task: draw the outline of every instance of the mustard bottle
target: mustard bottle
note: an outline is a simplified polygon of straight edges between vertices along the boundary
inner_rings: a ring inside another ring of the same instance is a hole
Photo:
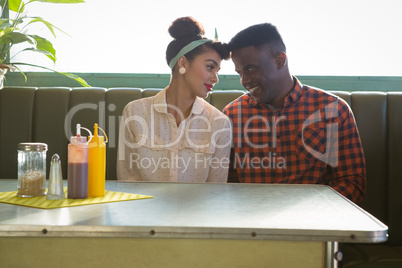
[[[99,197],[104,196],[105,192],[105,186],[106,164],[106,149],[107,137],[105,132],[95,122],[94,127],[94,133],[92,139],[88,145],[89,149],[88,162],[88,197]],[[105,137],[98,135],[98,128],[104,133]],[[103,140],[106,136],[106,141]]]

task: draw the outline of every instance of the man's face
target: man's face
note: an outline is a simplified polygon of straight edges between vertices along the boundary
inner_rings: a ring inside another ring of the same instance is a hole
[[[232,53],[232,59],[235,66],[235,70],[240,76],[240,81],[244,88],[250,92],[251,96],[255,99],[257,103],[275,105],[279,101],[281,90],[280,86],[281,78],[281,74],[275,59],[275,55],[273,55],[269,46],[267,45],[263,45],[259,47],[250,46],[237,50]]]

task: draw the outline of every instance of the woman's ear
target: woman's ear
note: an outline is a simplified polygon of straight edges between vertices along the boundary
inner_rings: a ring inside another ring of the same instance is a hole
[[[279,70],[286,65],[287,61],[287,56],[285,52],[281,51],[282,52],[278,52],[275,57],[275,61],[278,69]]]
[[[186,67],[187,61],[186,57],[185,56],[181,56],[178,60],[178,66],[179,68],[184,67]]]

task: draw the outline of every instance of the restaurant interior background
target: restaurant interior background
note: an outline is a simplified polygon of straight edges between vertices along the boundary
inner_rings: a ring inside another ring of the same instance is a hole
[[[171,39],[167,30],[172,21],[178,17],[192,15],[206,27],[206,36],[213,39],[216,28],[221,41],[227,42],[239,31],[253,24],[270,21],[277,26],[287,46],[290,69],[303,83],[329,90],[400,91],[395,94],[355,94],[357,112],[364,123],[362,132],[368,142],[371,175],[373,179],[367,200],[367,210],[390,226],[390,238],[397,248],[379,245],[391,250],[400,249],[401,233],[399,180],[400,166],[399,144],[402,70],[400,66],[402,61],[400,28],[402,21],[400,0],[284,0],[280,1],[264,0],[167,1],[87,0],[85,4],[69,5],[55,5],[43,3],[33,3],[29,8],[32,15],[41,16],[69,34],[58,33],[56,40],[49,36],[56,48],[58,61],[54,67],[45,57],[32,58],[32,63],[48,64],[59,71],[75,73],[87,80],[92,87],[154,87],[161,88],[167,85],[170,77],[170,71],[165,61],[165,49]],[[128,220],[134,229],[127,229],[130,236],[138,226],[130,218],[144,219],[128,213],[129,218],[114,216],[108,213],[108,209],[122,215],[121,210],[112,208],[122,204],[114,203],[91,211],[96,214],[101,211],[105,217],[96,217],[85,212],[86,206],[78,207],[80,217],[76,217],[67,210],[62,210],[71,216],[64,218],[68,223],[58,221],[58,211],[44,213],[46,217],[37,217],[26,208],[11,208],[3,206],[8,212],[5,219],[13,224],[11,229],[7,226],[0,231],[6,235],[24,234],[19,228],[26,228],[26,223],[35,225],[29,215],[43,222],[31,228],[32,236],[51,236],[56,229],[61,227],[59,235],[73,225],[87,222],[98,227],[102,225],[108,227],[108,219]],[[28,82],[19,72],[8,72],[6,85],[42,87],[80,86],[74,82],[57,74],[41,70],[23,69],[27,72]],[[23,236],[23,244],[8,243],[8,238],[0,241],[5,249],[3,256],[11,256],[12,261],[36,261],[42,247],[27,245]],[[234,72],[233,63],[223,62],[217,89],[241,89],[238,76]],[[76,259],[77,253],[87,246],[83,241],[88,241],[90,247],[94,245],[90,239],[79,240],[66,251],[47,243],[51,256],[55,252],[71,252],[66,261],[74,260],[74,264],[87,262]],[[10,101],[5,107],[20,111],[23,119],[42,118],[41,123],[59,129],[38,112],[34,117],[25,111],[30,109],[29,105],[14,105]],[[108,254],[95,250],[90,252],[98,253],[96,260],[101,263],[105,259],[98,256],[110,256],[110,250],[116,249],[117,256],[133,256],[121,252],[121,247],[101,246]],[[358,251],[371,260],[386,252],[375,246]],[[157,196],[155,207],[163,208],[172,198],[162,199],[157,191],[152,190],[148,193]],[[10,151],[15,152],[14,143],[4,135],[1,152],[11,161],[3,144],[11,144]],[[152,246],[145,247],[135,246],[140,249],[151,248],[150,255],[138,253],[149,261],[157,260]],[[229,251],[229,255],[240,256],[241,261],[249,261],[243,256],[253,256],[242,251],[248,246],[240,246],[240,255]],[[53,132],[39,127],[42,136],[61,137]],[[179,214],[165,209],[162,213],[153,213],[158,217]],[[19,258],[24,247],[30,253],[33,258]],[[10,185],[5,190],[14,190],[15,182],[11,180],[2,180]],[[16,131],[11,140],[16,140],[27,132]],[[111,227],[117,230],[128,225],[114,220],[119,226]],[[151,237],[156,234],[145,227],[145,236]],[[40,111],[47,112],[46,107],[54,107],[45,102]],[[18,125],[29,130],[30,126],[19,121]],[[60,264],[67,263],[64,259],[52,258]],[[114,117],[122,113],[107,109]],[[296,250],[287,250],[285,257],[290,260],[288,252],[300,252]],[[185,217],[173,217],[180,224]],[[251,199],[251,203],[266,204],[273,202],[258,202]],[[156,211],[145,206],[143,212]],[[50,222],[54,227],[41,229]],[[67,140],[63,137],[65,144],[58,148],[66,148]],[[226,211],[237,212],[237,206]],[[219,260],[228,259],[218,253]],[[127,261],[116,257],[106,259]],[[183,213],[182,207],[172,206]],[[348,235],[348,239],[355,239],[355,235]],[[195,199],[193,204],[204,204]],[[190,193],[179,189],[177,193]],[[126,236],[126,232],[113,232]],[[239,202],[236,194],[233,203]],[[388,109],[383,109],[384,99]],[[265,214],[253,213],[264,218]],[[183,234],[182,224],[178,233]],[[95,236],[99,233],[84,232]],[[226,216],[226,212],[214,214]],[[134,246],[122,246],[128,250]],[[30,56],[22,53],[18,57]],[[7,115],[14,115],[5,109]],[[142,195],[148,192],[138,190]],[[366,224],[359,224],[364,230]],[[91,113],[86,119],[91,121]],[[25,104],[32,99],[26,98]],[[44,258],[48,265],[49,258]],[[104,91],[93,89],[99,93]],[[156,226],[152,223],[147,226]]]
[[[134,86],[136,80],[138,87],[164,87],[169,79],[170,70],[165,61],[165,51],[168,44],[172,39],[167,30],[172,21],[181,16],[192,16],[204,24],[207,38],[213,38],[216,28],[221,42],[228,42],[239,31],[251,25],[264,22],[270,22],[277,26],[286,44],[291,74],[306,78],[301,82],[308,82],[310,76],[339,81],[341,76],[346,88],[325,88],[347,90],[347,84],[369,77],[382,84],[389,83],[389,87],[380,87],[385,90],[395,90],[394,85],[400,85],[402,70],[400,66],[402,59],[402,38],[399,33],[402,18],[399,14],[402,3],[398,0],[342,0],[338,1],[322,0],[288,0],[278,1],[264,0],[234,1],[222,0],[186,1],[182,0],[156,1],[96,0],[86,0],[85,3],[66,5],[39,3],[32,3],[29,7],[29,14],[45,18],[68,34],[59,32],[56,39],[48,31],[47,36],[53,43],[56,49],[57,61],[55,65],[42,55],[19,54],[13,60],[29,56],[32,63],[39,63],[63,72],[72,72],[92,81],[91,86]],[[233,88],[241,89],[231,61],[222,62],[220,89]],[[59,79],[58,75],[38,73],[44,71],[27,67],[22,69],[28,72],[28,79],[36,86],[50,86],[43,80]],[[22,75],[17,72],[8,74],[8,85],[34,85],[25,83]],[[121,84],[95,83],[97,77],[99,81],[115,78],[119,80],[134,80],[134,84],[120,83]],[[141,78],[150,78],[156,81],[155,75],[162,80],[158,83],[141,85]],[[49,79],[34,79],[45,76]],[[76,84],[69,84],[65,86],[80,86]]]

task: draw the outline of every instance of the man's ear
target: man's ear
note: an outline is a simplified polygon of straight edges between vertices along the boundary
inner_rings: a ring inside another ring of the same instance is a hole
[[[279,70],[285,66],[287,62],[287,56],[285,52],[281,51],[282,52],[278,52],[275,56],[275,62],[277,66],[278,70]]]

